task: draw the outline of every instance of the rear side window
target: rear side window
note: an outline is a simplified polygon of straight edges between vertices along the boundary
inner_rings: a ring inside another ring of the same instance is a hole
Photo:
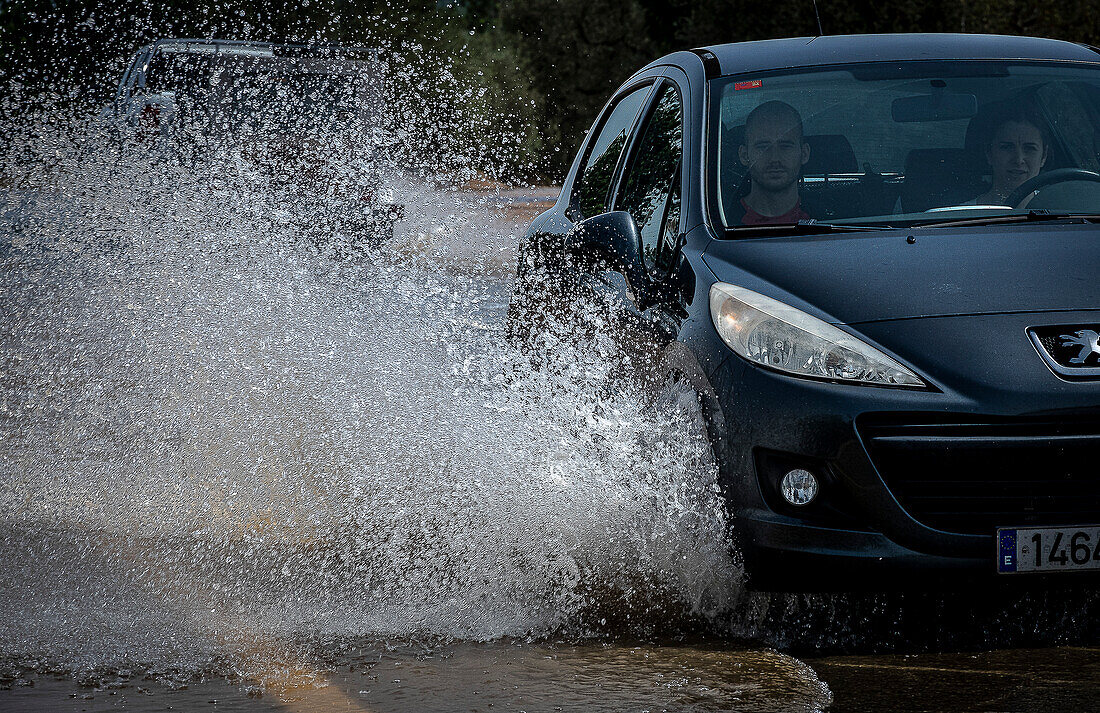
[[[610,111],[601,126],[574,185],[571,206],[577,220],[594,216],[606,212],[608,195],[616,165],[627,142],[628,134],[651,87],[647,85],[631,92],[618,101]]]

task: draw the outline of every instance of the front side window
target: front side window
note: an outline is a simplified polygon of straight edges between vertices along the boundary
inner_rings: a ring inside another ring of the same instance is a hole
[[[1094,66],[1044,63],[916,61],[907,63],[863,64],[830,69],[719,78],[712,84],[710,177],[714,221],[726,228],[817,222],[906,226],[967,218],[996,217],[1037,210],[1094,214],[1100,212],[1100,108],[1100,70]]]
[[[608,195],[616,166],[627,141],[629,132],[651,87],[647,85],[629,93],[617,102],[603,122],[574,184],[570,207],[577,220],[594,216],[606,212]]]
[[[642,252],[648,268],[660,270],[667,267],[675,251],[679,225],[680,205],[681,160],[683,144],[682,100],[674,84],[666,83],[642,131],[641,136],[624,178],[616,207],[630,213],[638,227],[642,242]]]

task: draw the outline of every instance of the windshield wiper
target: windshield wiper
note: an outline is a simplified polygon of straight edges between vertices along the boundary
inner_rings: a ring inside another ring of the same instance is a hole
[[[728,227],[726,232],[734,237],[760,236],[813,235],[835,233],[861,232],[887,230],[896,230],[895,226],[885,225],[868,225],[840,224],[814,221],[810,220],[802,220],[796,223],[743,226]]]
[[[1033,222],[1063,220],[1079,220],[1083,222],[1100,222],[1100,214],[1084,213],[1051,212],[1046,210],[1031,210],[1026,213],[1019,213],[1006,215],[977,217],[937,222],[933,221],[914,224],[913,228],[947,227],[973,225],[991,225],[1021,222]]]

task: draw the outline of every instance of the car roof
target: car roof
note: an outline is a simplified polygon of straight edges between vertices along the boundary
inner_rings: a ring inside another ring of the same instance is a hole
[[[1016,36],[963,34],[882,34],[878,35],[833,35],[757,41],[725,44],[696,49],[694,54],[706,57],[708,51],[718,62],[721,75],[810,66],[881,61],[932,60],[945,59],[961,60],[994,59],[1076,61],[1100,62],[1100,54],[1094,47],[1058,40]]]
[[[254,41],[226,40],[207,38],[161,38],[144,48],[155,52],[189,54],[231,54],[261,57],[287,55],[307,55],[312,53],[333,52],[362,53],[375,55],[379,53],[377,49],[355,46],[349,46],[327,43],[301,44]]]

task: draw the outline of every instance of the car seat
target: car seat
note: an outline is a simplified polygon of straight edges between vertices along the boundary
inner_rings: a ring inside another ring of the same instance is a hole
[[[859,170],[857,160],[853,149],[847,137],[841,134],[806,135],[804,139],[810,148],[810,156],[802,171],[803,175],[828,175],[850,173],[855,173]]]
[[[980,164],[971,152],[963,148],[911,149],[906,157],[903,182],[900,195],[903,213],[921,212],[934,208],[965,204],[986,189],[982,179],[984,160]]]

